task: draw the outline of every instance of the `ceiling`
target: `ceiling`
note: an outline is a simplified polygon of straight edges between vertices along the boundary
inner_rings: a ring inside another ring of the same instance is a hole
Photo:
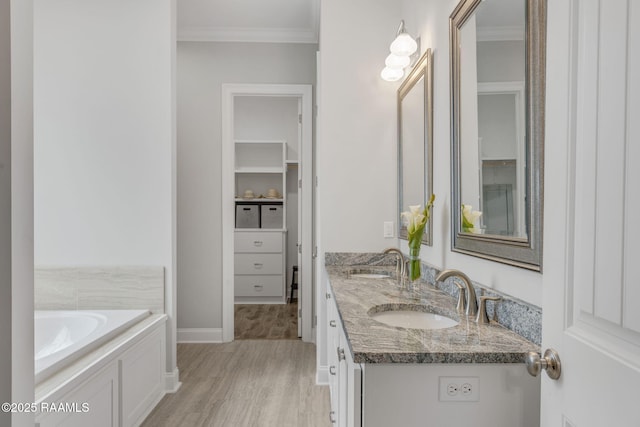
[[[319,0],[177,0],[178,41],[264,42],[301,43],[318,43]]]

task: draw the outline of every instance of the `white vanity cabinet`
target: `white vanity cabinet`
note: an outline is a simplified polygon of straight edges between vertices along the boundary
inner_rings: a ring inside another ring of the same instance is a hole
[[[333,425],[341,427],[352,427],[361,426],[361,365],[354,363],[333,296],[330,290],[326,293],[327,301],[327,318],[328,322],[327,331],[327,357],[329,368],[329,380],[331,404],[330,418]]]
[[[354,363],[350,348],[332,288],[328,286],[327,297],[327,356],[331,402],[331,418],[333,425],[341,427],[385,427],[392,426],[415,427],[435,427],[473,425],[479,427],[539,427],[540,417],[540,379],[528,375],[523,363]],[[380,356],[376,351],[372,351],[371,357]],[[374,329],[369,331],[372,335],[377,333]],[[403,357],[401,351],[396,358]]]

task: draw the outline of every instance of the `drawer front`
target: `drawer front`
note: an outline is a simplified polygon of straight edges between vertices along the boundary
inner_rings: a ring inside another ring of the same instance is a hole
[[[235,232],[235,253],[279,253],[283,252],[283,236],[282,232],[270,233],[265,232],[259,233]]]
[[[235,266],[235,274],[246,275],[283,275],[283,254],[261,254],[241,253],[234,256]]]
[[[283,284],[284,279],[282,275],[264,276],[251,276],[235,275],[235,296],[240,297],[276,297],[283,296]]]

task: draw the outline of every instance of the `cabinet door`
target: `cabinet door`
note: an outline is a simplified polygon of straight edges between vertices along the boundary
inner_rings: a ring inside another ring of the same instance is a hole
[[[329,372],[329,381],[331,405],[331,410],[330,419],[334,425],[337,423],[339,410],[338,405],[339,400],[338,397],[338,359],[336,350],[339,344],[339,335],[338,331],[339,325],[339,320],[335,304],[332,293],[328,290],[327,295],[327,361]]]

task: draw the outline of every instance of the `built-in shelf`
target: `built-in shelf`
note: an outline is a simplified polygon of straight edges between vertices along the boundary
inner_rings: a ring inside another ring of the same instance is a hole
[[[280,174],[284,172],[284,167],[239,167],[235,169],[235,173],[276,173]]]
[[[235,198],[235,202],[248,203],[283,203],[285,199],[279,198],[275,199],[271,198]]]

